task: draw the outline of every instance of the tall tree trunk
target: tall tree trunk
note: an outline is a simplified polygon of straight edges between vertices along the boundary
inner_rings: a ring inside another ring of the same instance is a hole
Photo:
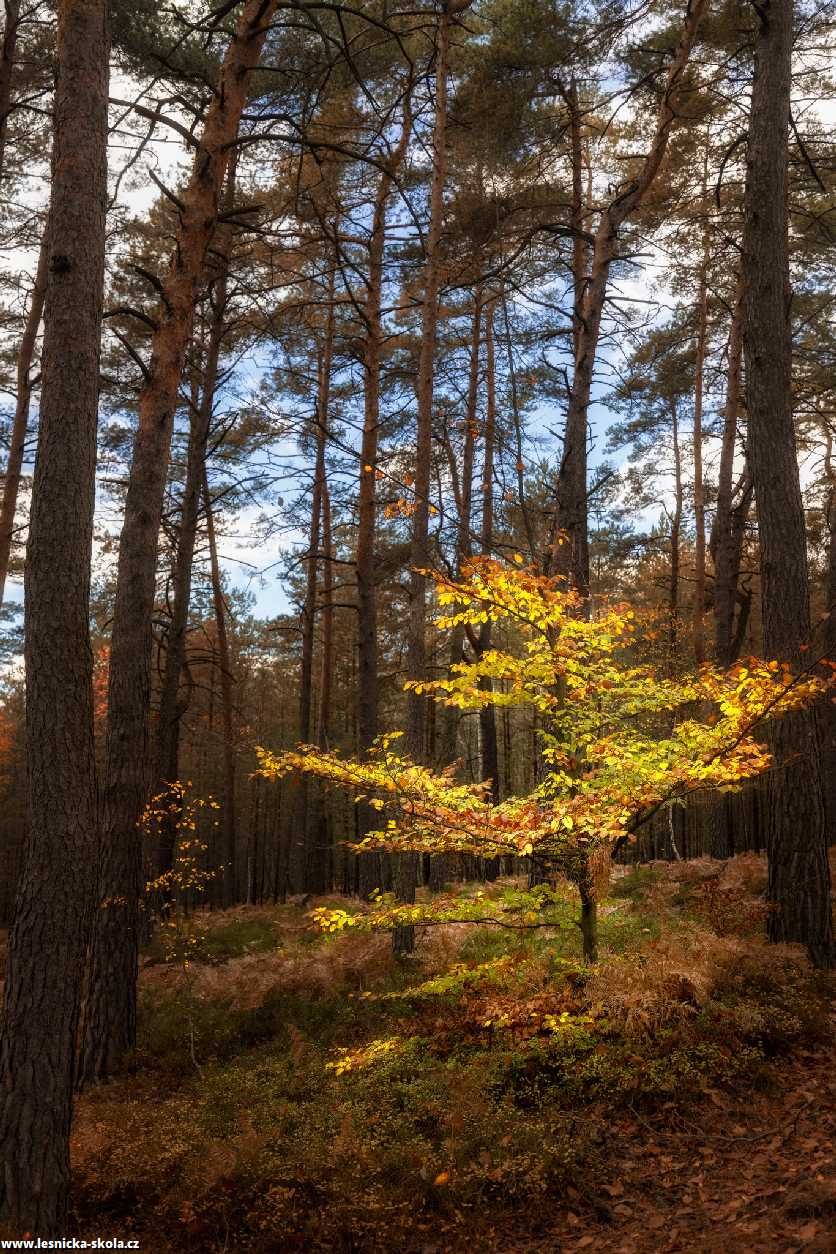
[[[356,718],[358,749],[361,755],[367,753],[378,734],[379,676],[377,634],[377,575],[375,567],[377,516],[376,479],[380,429],[381,360],[383,339],[382,304],[386,234],[386,216],[398,168],[404,157],[411,133],[410,90],[408,83],[405,96],[404,117],[400,140],[378,182],[369,239],[368,277],[363,312],[365,328],[364,359],[364,413],[358,491],[358,524],[355,554],[358,619],[358,661],[356,695]],[[361,854],[358,867],[358,890],[365,897],[380,885],[380,855]],[[358,837],[362,837],[375,827],[375,813],[366,803],[357,806]]]
[[[748,144],[743,245],[744,307],[743,343],[746,368],[749,455],[758,507],[764,648],[767,656],[801,665],[810,635],[805,518],[800,488],[791,395],[791,340],[788,244],[787,172],[793,21],[793,0],[771,0],[759,8]],[[776,722],[769,738],[776,768],[770,776],[767,845],[769,868],[768,897],[775,907],[768,920],[770,940],[802,942],[818,965],[833,964],[830,885],[825,834],[819,739],[815,712],[809,711]]]
[[[733,481],[738,421],[741,403],[742,327],[742,276],[738,276],[728,347],[728,366],[722,442],[718,478],[717,504],[711,535],[711,553],[714,566],[714,586],[713,603],[716,664],[723,668],[731,667],[739,655],[747,622],[751,594],[740,595],[739,588],[743,543],[753,492],[751,476],[746,465],[741,477],[736,502]],[[711,856],[725,858],[733,854],[735,845],[733,827],[735,808],[728,795],[719,795],[708,810],[708,845]],[[739,600],[740,610],[735,626],[735,612]]]
[[[316,741],[321,749],[329,748],[335,648],[334,643],[333,564],[334,550],[330,491],[327,476],[323,477],[322,506],[322,567],[320,689]],[[326,892],[333,884],[332,864],[333,860],[327,800],[320,785],[317,797],[315,838],[309,891],[316,893]]]
[[[826,447],[825,458],[825,473],[830,486],[827,507],[827,520],[829,537],[827,585],[827,608],[829,615],[825,622],[823,646],[830,660],[836,660],[836,467],[833,460],[832,436],[825,422],[824,434]],[[832,841],[836,827],[836,705],[829,703],[822,710],[822,757],[826,827]]]
[[[684,497],[682,474],[682,462],[679,436],[678,415],[675,402],[672,407],[672,434],[674,461],[675,498],[673,515],[671,519],[669,605],[668,603],[669,627],[670,664],[673,668],[676,663],[676,651],[678,639],[679,593],[681,544],[681,531]]]
[[[43,307],[47,278],[47,238],[45,233],[41,243],[37,271],[23,333],[18,351],[16,374],[16,401],[0,516],[0,603],[2,603],[9,566],[16,511],[27,433],[32,386],[30,374]]]
[[[738,490],[738,502],[734,501],[733,472],[737,440],[737,427],[741,401],[742,323],[743,310],[742,299],[742,276],[738,282],[728,346],[728,369],[723,432],[719,470],[717,503],[711,545],[714,564],[714,606],[716,659],[719,665],[725,667],[734,663],[735,618],[743,541],[752,495],[751,477],[746,468]]]
[[[437,16],[435,51],[435,112],[430,193],[430,216],[425,248],[424,287],[417,386],[417,424],[415,454],[415,493],[410,552],[410,603],[406,665],[409,678],[422,681],[426,674],[426,646],[427,568],[429,564],[429,518],[435,359],[441,262],[440,245],[443,222],[443,195],[446,170],[447,83],[449,46],[449,13],[444,8]],[[410,691],[407,698],[406,749],[415,761],[424,761],[426,747],[427,697]],[[405,882],[406,900],[411,900],[409,885]]]
[[[176,245],[163,286],[164,296],[158,329],[153,333],[151,364],[139,398],[139,424],[133,452],[120,545],[109,676],[106,775],[102,796],[100,896],[104,908],[97,910],[80,1078],[87,1081],[106,1077],[135,1042],[138,921],[142,892],[142,853],[140,821],[147,799],[151,638],[159,531],[173,424],[187,347],[191,337],[197,292],[216,227],[221,188],[246,99],[250,76],[256,65],[277,0],[248,0],[242,9],[224,59],[219,86],[208,109],[188,185],[181,197]]]
[[[451,465],[451,474],[457,487],[455,493],[458,512],[456,540],[456,575],[461,578],[468,559],[472,554],[472,541],[471,536],[474,457],[477,431],[477,414],[482,312],[482,295],[481,286],[475,288],[471,325],[470,358],[460,475],[455,464]],[[456,760],[460,712],[453,707],[445,707],[443,716],[441,758],[443,764],[448,765]],[[465,635],[463,626],[453,627],[450,640],[450,669],[462,661]],[[449,455],[455,459],[455,452],[450,444]]]
[[[582,130],[582,111],[579,105],[577,82],[573,76],[564,95],[570,117],[571,164],[572,170],[572,204],[570,221],[573,232],[573,315],[572,319],[574,356],[577,357],[583,325],[583,303],[588,279],[589,247],[584,230],[586,217],[583,199],[583,184],[584,156]]]
[[[586,519],[587,501],[587,406],[572,405],[570,400],[564,436],[564,449],[558,480],[554,539],[562,549],[558,554],[552,553],[549,560],[579,588],[587,592],[589,583],[588,526]],[[576,377],[585,347],[586,296],[588,287],[589,245],[584,235],[582,115],[579,107],[576,81],[573,77],[563,95],[569,112],[572,174],[572,206],[570,222],[573,230],[573,303],[572,326],[573,359]],[[558,529],[565,533],[561,538],[557,534]]]
[[[8,951],[0,1059],[0,1221],[32,1236],[47,1237],[66,1232],[70,1133],[76,1038],[85,953],[90,932],[97,814],[89,605],[94,506],[100,345],[107,195],[108,5],[102,0],[61,0],[58,6],[57,63],[50,219],[39,446],[36,459],[27,553],[25,613],[26,735],[30,826]]]
[[[322,621],[320,699],[318,719],[317,742],[321,748],[328,749],[330,741],[331,708],[334,666],[334,604],[333,600],[334,580],[334,549],[330,489],[326,475],[323,484],[322,527],[323,576],[322,587]]]
[[[216,627],[221,696],[223,763],[222,829],[224,856],[224,905],[229,906],[239,901],[239,888],[237,870],[236,778],[236,753],[233,688],[235,682],[226,620],[227,610],[222,585],[213,509],[204,460],[202,488],[210,559],[210,571]]]
[[[5,0],[5,22],[2,46],[0,53],[0,182],[4,175],[8,121],[11,109],[12,97],[12,78],[20,19],[20,0]]]
[[[494,321],[495,304],[492,300],[488,306],[486,321],[486,419],[482,479],[482,505],[480,543],[483,555],[490,556],[493,546],[493,485],[496,436],[496,387]],[[499,772],[496,721],[496,707],[492,704],[479,708],[481,772],[482,780],[491,780],[491,799],[497,803],[499,799]],[[492,647],[492,622],[481,624],[476,652],[479,658]],[[482,679],[479,686],[490,692],[492,685],[490,679]]]
[[[472,550],[472,507],[474,462],[477,431],[477,415],[482,313],[483,302],[481,285],[477,285],[474,294],[471,329],[469,376],[464,423],[464,438],[461,457],[461,473],[457,470],[454,447],[447,443],[458,512],[456,543],[456,575],[461,579]],[[457,761],[460,712],[455,707],[445,707],[442,716],[439,759],[445,767]],[[450,876],[451,862],[449,855],[438,853],[431,856],[428,882],[433,889],[442,889]],[[464,659],[465,630],[463,626],[457,625],[451,631],[449,661],[450,671]]]
[[[695,541],[694,595],[692,618],[692,635],[695,661],[699,667],[705,660],[705,637],[704,626],[706,571],[705,497],[703,471],[703,426],[704,380],[708,325],[708,271],[710,260],[710,228],[707,218],[708,208],[707,187],[708,165],[708,141],[706,138],[706,150],[703,171],[701,204],[704,217],[702,248],[698,287],[693,440]]]
[[[563,454],[558,476],[556,523],[549,565],[565,576],[584,594],[588,594],[589,582],[587,468],[588,411],[599,337],[611,265],[619,253],[619,229],[640,207],[662,166],[670,134],[678,115],[677,97],[707,0],[689,0],[679,41],[669,68],[655,133],[638,175],[627,184],[602,212],[595,235],[589,279],[585,286],[580,323],[577,334],[573,379],[567,411]]]
[[[321,546],[323,499],[327,490],[325,453],[328,434],[328,413],[333,345],[334,315],[334,269],[329,275],[328,302],[324,339],[319,357],[316,408],[316,446],[314,478],[306,569],[306,589],[302,615],[302,648],[299,707],[299,741],[310,743],[312,731],[313,691],[313,671],[318,600],[318,576]],[[311,846],[312,826],[308,810],[311,788],[307,777],[303,775],[297,786],[292,837],[293,842],[292,877],[300,891],[310,892],[314,851]]]
[[[213,259],[216,269],[210,294],[211,322],[203,366],[203,376],[199,403],[192,408],[188,443],[186,472],[175,562],[174,593],[159,708],[155,778],[155,791],[163,793],[179,780],[180,721],[184,712],[179,696],[185,658],[194,556],[205,467],[206,450],[218,386],[220,358],[226,326],[227,290],[232,228],[226,225],[218,233],[213,249]],[[175,789],[168,797],[158,853],[158,871],[163,875],[171,870],[174,858],[179,795]],[[226,200],[228,210],[234,204],[235,160],[233,155],[228,172]]]
[[[501,296],[506,343],[511,405],[511,415],[513,424],[516,461],[517,498],[526,538],[529,558],[533,564],[537,558],[535,532],[526,492],[523,441],[523,423],[521,419],[513,347],[513,338],[506,293],[503,288]],[[490,325],[491,352],[493,352],[494,322],[492,313]],[[543,561],[544,570],[548,565],[548,556]],[[493,493],[492,481],[488,490]],[[496,300],[491,307],[495,311]]]
[[[443,196],[446,173],[447,80],[448,72],[450,15],[446,6],[437,14],[435,45],[435,108],[430,191],[430,215],[425,246],[424,284],[417,386],[417,414],[414,499],[410,551],[410,597],[406,665],[409,678],[417,681],[426,678],[427,570],[430,558],[429,533],[434,376],[441,263],[440,248],[444,209]],[[427,754],[427,696],[410,691],[407,695],[406,724],[406,751],[416,762],[425,761]],[[395,890],[399,899],[408,903],[414,901],[417,878],[417,856],[407,853],[395,857]],[[414,947],[414,928],[398,928],[392,936],[395,952],[410,952]]]

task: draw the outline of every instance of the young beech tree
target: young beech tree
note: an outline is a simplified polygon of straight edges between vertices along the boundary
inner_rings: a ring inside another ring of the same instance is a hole
[[[612,853],[660,808],[700,790],[733,788],[769,767],[770,755],[755,733],[765,722],[811,702],[827,685],[810,672],[795,674],[780,662],[751,660],[724,672],[707,665],[685,678],[661,678],[643,657],[644,639],[638,618],[626,605],[602,605],[592,622],[581,616],[582,598],[562,577],[549,578],[483,558],[473,560],[459,581],[433,575],[438,601],[445,610],[435,623],[440,630],[502,622],[516,643],[514,650],[487,649],[475,661],[458,664],[449,678],[419,685],[447,704],[473,710],[485,705],[526,707],[538,714],[546,776],[531,793],[491,804],[485,785],[455,782],[452,768],[438,773],[392,751],[398,733],[380,737],[372,756],[361,762],[307,745],[278,756],[259,749],[261,773],[269,778],[300,770],[353,790],[386,818],[380,829],[369,834],[357,849],[531,857],[549,877],[565,875],[580,891],[584,957],[596,960],[596,887]],[[391,928],[456,919],[504,923],[501,905],[441,902],[399,906],[384,898],[371,913],[352,916],[343,911],[317,911],[320,924],[329,929],[350,926]],[[535,891],[532,904],[546,899]]]

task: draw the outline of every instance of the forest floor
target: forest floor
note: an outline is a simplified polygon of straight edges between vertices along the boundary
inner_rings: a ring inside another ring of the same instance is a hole
[[[320,937],[301,903],[198,914],[166,939],[157,939],[142,960],[139,1049],[121,1076],[80,1097],[73,1134],[74,1235],[138,1236],[145,1254],[329,1252],[337,1254],[547,1254],[588,1250],[630,1253],[836,1251],[836,1068],[833,981],[812,973],[802,952],[763,941],[765,866],[754,854],[722,863],[706,860],[617,871],[600,910],[601,960],[592,972],[581,963],[572,891],[554,907],[553,926],[522,934],[458,923],[427,929],[413,957],[394,958],[388,936],[354,931]],[[512,881],[464,888],[514,898]]]
[[[552,1214],[537,1237],[523,1241],[497,1233],[495,1248],[509,1254],[571,1254],[586,1250],[603,1254],[723,1254],[731,1250],[768,1254],[823,1253],[836,1250],[836,1051],[832,1044],[799,1051],[774,1067],[768,1092],[748,1092],[736,1095],[714,1091],[698,1106],[674,1113],[668,1110],[643,1118],[630,1115],[609,1122],[607,1151],[613,1167],[596,1185],[599,1192],[593,1202],[577,1194]],[[836,1032],[836,1018],[831,1011],[831,1030]]]

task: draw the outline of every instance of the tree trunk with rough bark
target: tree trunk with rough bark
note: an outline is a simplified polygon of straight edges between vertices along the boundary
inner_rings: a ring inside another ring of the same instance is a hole
[[[430,191],[430,214],[425,246],[424,285],[417,387],[417,419],[414,479],[414,499],[410,551],[410,601],[407,640],[406,668],[409,679],[421,681],[426,675],[427,569],[429,565],[429,532],[434,376],[441,266],[441,238],[444,210],[443,196],[446,173],[446,138],[450,13],[445,7],[437,15],[435,46],[435,108]],[[427,696],[410,691],[407,696],[405,745],[408,755],[418,762],[424,761],[427,754]],[[395,857],[395,891],[400,900],[408,903],[414,901],[417,876],[417,857],[408,853]],[[414,947],[414,928],[398,928],[392,936],[396,952],[410,952]]]
[[[139,912],[141,904],[143,863],[140,822],[148,795],[151,625],[155,593],[158,540],[173,424],[188,343],[191,338],[196,298],[217,222],[221,190],[252,73],[256,67],[277,0],[248,0],[242,9],[224,59],[218,91],[212,98],[196,148],[192,176],[180,199],[178,237],[164,285],[161,317],[153,336],[149,374],[139,396],[139,422],[133,454],[120,544],[109,675],[106,774],[102,797],[100,908],[97,913],[82,1054],[81,1079],[89,1082],[109,1075],[135,1043]]]
[[[676,651],[678,639],[679,617],[679,596],[681,541],[681,531],[684,497],[682,474],[682,462],[679,435],[678,413],[675,401],[672,406],[672,436],[674,459],[674,473],[675,489],[674,512],[671,518],[670,557],[670,577],[668,602],[670,661],[672,666],[676,666]]]
[[[707,0],[689,0],[680,37],[670,65],[654,135],[637,177],[629,182],[603,210],[595,233],[590,270],[577,327],[574,372],[567,411],[563,454],[558,476],[556,526],[552,540],[549,566],[565,576],[586,596],[589,586],[587,458],[588,414],[594,369],[611,265],[618,255],[620,228],[640,207],[658,174],[666,153],[669,137],[678,116],[677,97]]]
[[[454,484],[458,514],[456,537],[456,576],[461,578],[468,559],[472,554],[472,507],[474,462],[477,430],[477,415],[482,314],[482,287],[475,288],[471,322],[470,360],[460,472],[456,463],[452,444],[448,444],[448,454],[451,460],[451,474]],[[456,761],[460,712],[453,707],[445,707],[442,718],[441,761],[444,766]],[[452,629],[450,640],[450,669],[462,661],[465,635],[463,627],[459,625]]]
[[[5,0],[5,22],[2,46],[0,53],[0,180],[2,180],[5,168],[5,160],[8,123],[12,102],[12,79],[20,18],[20,0]]]
[[[743,246],[743,334],[748,410],[748,450],[758,508],[764,650],[767,656],[801,666],[810,637],[805,518],[800,488],[791,395],[791,343],[787,183],[793,16],[792,0],[770,0],[758,9],[754,75],[748,139]],[[834,956],[819,737],[815,711],[805,711],[775,722],[769,738],[775,766],[768,783],[767,849],[769,865],[768,896],[774,907],[768,922],[768,935],[772,941],[804,943],[817,965],[832,965]]]
[[[427,569],[429,562],[429,533],[434,375],[441,263],[440,246],[444,212],[443,197],[446,168],[447,85],[449,50],[449,14],[445,8],[437,16],[435,51],[435,110],[430,198],[430,217],[425,246],[424,284],[417,386],[417,417],[414,498],[410,553],[410,602],[406,664],[409,678],[421,681],[426,675],[426,647]],[[424,761],[426,751],[427,696],[410,692],[407,696],[406,749],[414,761]]]
[[[739,582],[743,541],[753,492],[750,473],[745,469],[736,493],[733,486],[733,471],[737,440],[737,429],[741,400],[742,331],[742,279],[739,278],[728,346],[728,369],[723,432],[718,478],[718,494],[711,546],[714,568],[714,607],[716,660],[721,667],[729,666],[736,660],[735,643],[735,612],[739,597]]]
[[[328,750],[330,744],[331,708],[335,652],[334,643],[334,553],[330,488],[326,474],[323,480],[322,503],[322,562],[320,686],[316,741],[320,748]],[[333,848],[328,803],[320,785],[316,799],[313,850],[309,890],[316,894],[326,893],[333,885]]]
[[[212,313],[208,342],[206,346],[199,403],[192,407],[187,454],[187,462],[175,561],[173,606],[168,632],[157,728],[155,793],[162,794],[179,780],[180,723],[184,711],[179,694],[185,659],[194,556],[205,467],[206,450],[218,386],[220,358],[226,326],[227,289],[232,228],[226,225],[218,233],[213,249],[213,264],[216,268],[209,297]],[[179,795],[175,789],[166,798],[167,817],[162,826],[157,866],[160,875],[171,871],[174,859]],[[226,206],[230,210],[234,204],[235,160],[230,163],[227,181]]]
[[[100,346],[107,196],[107,108],[110,40],[107,4],[102,0],[61,0],[58,6],[57,69],[39,444],[36,458],[27,553],[25,600],[26,722],[30,825],[8,950],[0,1059],[0,1221],[19,1234],[48,1237],[67,1232],[69,1142],[80,991],[91,922],[95,873],[97,809],[89,603],[95,485]]]
[[[697,306],[697,329],[695,363],[693,445],[695,537],[694,594],[692,613],[692,636],[695,661],[699,667],[705,660],[705,634],[704,627],[706,572],[705,492],[703,472],[703,428],[704,382],[708,327],[708,271],[710,260],[710,227],[706,219],[703,224],[702,253],[699,276]],[[708,140],[703,170],[701,203],[704,216],[708,211],[707,184],[708,166]]]
[[[227,609],[222,585],[213,508],[204,460],[202,488],[210,557],[210,571],[216,627],[221,698],[223,760],[222,835],[224,855],[224,905],[229,906],[239,901],[239,887],[237,869],[236,775],[237,771],[237,756],[234,721],[234,676],[227,624]]]
[[[486,317],[486,417],[482,481],[482,509],[480,539],[481,551],[484,556],[490,556],[494,543],[493,486],[496,440],[496,383],[494,321],[495,304],[490,302]],[[481,779],[491,781],[491,798],[495,803],[499,801],[499,770],[496,719],[496,708],[493,704],[482,707],[479,712],[481,762]],[[476,652],[480,657],[492,647],[492,622],[481,624]],[[479,685],[488,692],[492,688],[491,679],[483,678]]]
[[[394,180],[407,148],[412,126],[409,84],[406,91],[401,137],[378,181],[369,239],[368,273],[363,314],[365,333],[363,364],[364,374],[364,413],[358,491],[358,525],[355,554],[358,619],[358,660],[356,698],[356,718],[358,750],[361,755],[366,754],[378,734],[379,676],[377,632],[377,575],[375,566],[376,552],[377,504],[376,480],[380,430],[381,360],[383,343],[382,304],[387,211],[394,186]],[[380,854],[359,854],[358,887],[360,895],[367,896],[380,885]],[[356,809],[359,839],[376,826],[375,813],[366,803],[360,803]]]
[[[16,400],[0,515],[0,604],[4,596],[14,532],[15,519],[28,426],[32,386],[30,375],[37,337],[43,309],[47,277],[47,238],[45,233],[41,244],[37,271],[23,333],[18,351],[16,371]]]
[[[836,467],[833,460],[832,437],[826,423],[824,433],[826,444],[825,471],[830,487],[827,509],[828,537],[827,607],[828,617],[825,621],[823,647],[829,660],[836,660]],[[822,770],[824,789],[826,829],[832,841],[836,826],[836,705],[829,703],[824,706],[821,719],[822,742]]]
[[[313,698],[313,676],[317,611],[319,598],[318,584],[321,550],[323,499],[327,490],[325,453],[328,434],[328,419],[334,327],[334,270],[329,276],[328,301],[324,339],[318,362],[318,380],[316,404],[316,446],[314,478],[306,569],[306,588],[302,614],[302,647],[299,706],[299,737],[301,742],[310,744],[312,732]],[[313,858],[311,817],[308,812],[311,790],[310,781],[303,775],[297,786],[292,827],[291,876],[300,892],[312,891],[311,876]]]

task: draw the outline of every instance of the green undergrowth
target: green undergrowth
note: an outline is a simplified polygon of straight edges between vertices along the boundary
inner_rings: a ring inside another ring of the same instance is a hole
[[[301,909],[288,907],[208,921],[213,943],[184,971],[150,967],[142,980],[139,1050],[122,1077],[81,1099],[74,1137],[75,1207],[78,1230],[136,1231],[150,1248],[169,1250],[411,1251],[439,1241],[439,1233],[468,1231],[477,1250],[485,1217],[531,1215],[567,1190],[594,1190],[609,1112],[686,1105],[713,1091],[770,1082],[769,1060],[819,1036],[824,1018],[819,990],[802,954],[749,937],[722,935],[671,902],[682,886],[662,892],[656,872],[623,875],[600,908],[602,958],[595,970],[583,967],[572,899],[555,901],[548,927],[522,933],[491,927],[428,929],[414,957],[395,959],[385,936],[348,934],[315,938]],[[517,891],[499,884],[493,894]]]
[[[200,936],[200,962],[222,962],[251,953],[268,952],[275,949],[279,943],[275,923],[269,916],[257,914],[252,917],[238,917],[213,925],[209,923],[210,915],[198,914],[192,921],[193,930]],[[148,963],[166,962],[167,953],[163,938],[158,933],[144,952]]]

